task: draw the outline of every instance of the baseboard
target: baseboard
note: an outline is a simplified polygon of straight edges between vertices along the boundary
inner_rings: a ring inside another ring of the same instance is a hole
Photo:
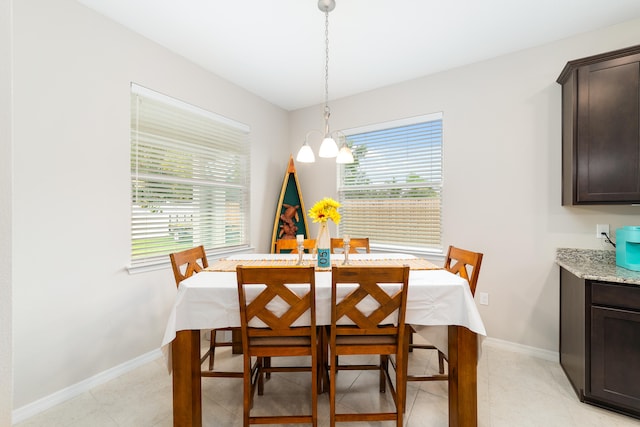
[[[493,338],[488,337],[483,340],[483,347],[487,346],[528,355],[534,357],[554,362],[559,363],[559,352],[552,351],[529,346]]]
[[[12,411],[12,423],[15,424],[53,407],[61,403],[77,396],[97,386],[105,383],[152,361],[162,357],[162,351],[158,349],[142,355],[101,373],[51,394],[29,404]]]

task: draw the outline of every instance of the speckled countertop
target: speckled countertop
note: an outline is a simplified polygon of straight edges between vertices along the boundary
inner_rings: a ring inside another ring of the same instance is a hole
[[[556,255],[556,263],[560,266],[566,269],[578,277],[590,280],[597,280],[640,285],[640,271],[634,271],[623,268],[616,265],[616,256],[615,251],[609,250],[578,249],[570,248],[558,248]]]

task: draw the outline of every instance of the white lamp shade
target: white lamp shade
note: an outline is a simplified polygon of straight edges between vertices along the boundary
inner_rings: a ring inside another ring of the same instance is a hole
[[[336,163],[343,164],[353,163],[354,159],[353,154],[351,150],[347,145],[343,145],[340,149],[337,156],[336,161]]]
[[[338,147],[334,139],[328,136],[323,139],[323,140],[319,149],[319,156],[325,158],[337,157],[338,152]]]
[[[306,163],[311,163],[315,162],[315,156],[313,152],[313,151],[309,145],[305,143],[300,149],[298,153],[297,154],[296,160],[299,162]]]

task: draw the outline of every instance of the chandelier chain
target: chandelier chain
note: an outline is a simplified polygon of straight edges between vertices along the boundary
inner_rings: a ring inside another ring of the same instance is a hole
[[[324,120],[324,132],[322,141],[319,151],[319,156],[327,158],[332,157],[336,157],[336,163],[342,164],[354,162],[353,154],[346,142],[346,137],[342,132],[338,131],[331,134],[329,124],[330,113],[329,102],[329,12],[335,8],[335,0],[318,0],[318,6],[319,10],[325,13],[325,85]],[[301,147],[296,159],[301,162],[308,163],[315,162],[315,157],[311,148],[308,143],[308,138],[312,132],[322,132],[318,130],[312,130],[307,133],[302,147]],[[336,141],[334,134],[338,137],[341,133],[345,140],[340,149]]]
[[[329,12],[328,9],[325,13],[325,113],[328,113],[329,109],[328,104],[329,91],[328,87],[329,75],[329,19]]]

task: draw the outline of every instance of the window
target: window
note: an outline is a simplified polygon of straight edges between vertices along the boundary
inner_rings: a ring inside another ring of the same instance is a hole
[[[354,155],[354,163],[338,167],[338,195],[343,218],[340,224],[340,233],[358,237],[369,236],[372,247],[441,253],[442,130],[442,113],[423,116],[344,131]]]
[[[248,247],[249,201],[249,130],[247,126],[133,84],[131,94],[131,181],[132,195],[131,268],[145,267],[168,263],[168,254],[202,244],[208,252],[222,252]]]

